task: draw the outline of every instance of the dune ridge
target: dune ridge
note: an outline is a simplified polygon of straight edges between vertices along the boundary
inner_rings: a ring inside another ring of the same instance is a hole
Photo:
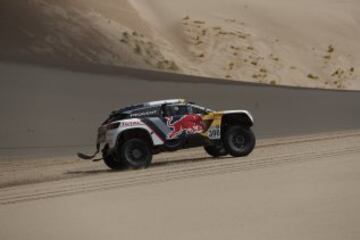
[[[360,32],[358,28],[360,21],[360,4],[355,0],[340,2],[330,0],[304,1],[268,0],[224,0],[220,2],[215,0],[185,0],[176,2],[159,0],[146,1],[142,0],[66,0],[62,1],[48,0],[21,0],[19,1],[2,1],[0,9],[0,28],[4,30],[0,39],[0,60],[15,59],[42,60],[60,63],[89,63],[128,66],[176,72],[188,74],[268,84],[337,89],[360,89],[359,73],[360,69]]]

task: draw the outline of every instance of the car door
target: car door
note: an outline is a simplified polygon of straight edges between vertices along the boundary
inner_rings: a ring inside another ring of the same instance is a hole
[[[193,114],[191,108],[187,105],[174,105],[170,106],[167,106],[165,110],[166,114],[165,119],[167,125],[169,129],[169,133],[167,135],[167,139],[170,140],[175,139],[186,138],[192,135],[202,132],[204,128],[203,125],[201,116],[197,114]]]

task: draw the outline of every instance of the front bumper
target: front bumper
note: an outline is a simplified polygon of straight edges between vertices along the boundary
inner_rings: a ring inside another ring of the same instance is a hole
[[[102,126],[98,128],[97,141],[98,144],[102,144],[106,142],[106,127],[104,126]]]
[[[116,146],[116,142],[118,131],[118,129],[109,130],[105,127],[107,126],[100,126],[98,130],[97,140],[97,144],[104,145],[108,145],[109,148],[113,148]]]
[[[79,153],[77,154],[79,158],[83,159],[88,160],[94,159],[100,152],[100,150],[106,146],[109,148],[111,148],[115,147],[116,141],[116,131],[111,130],[107,130],[106,126],[102,126],[98,128],[97,138],[96,145],[96,152],[92,155],[88,155],[81,153]]]

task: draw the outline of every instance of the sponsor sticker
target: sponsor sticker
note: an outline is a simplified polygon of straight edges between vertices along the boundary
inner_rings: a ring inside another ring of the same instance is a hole
[[[121,127],[131,127],[136,126],[143,125],[143,123],[139,121],[133,121],[129,122],[121,122]]]
[[[209,139],[220,139],[221,137],[221,133],[220,126],[213,126],[209,128],[208,135]]]
[[[156,115],[158,111],[159,110],[151,110],[153,111],[148,111],[136,113],[131,114],[130,117],[134,118],[147,116]]]
[[[167,123],[168,127],[172,130],[171,131],[168,135],[168,139],[173,139],[184,133],[187,134],[194,134],[204,132],[205,127],[201,116],[197,115],[186,115],[178,119],[175,118],[177,117],[172,117],[168,118]]]

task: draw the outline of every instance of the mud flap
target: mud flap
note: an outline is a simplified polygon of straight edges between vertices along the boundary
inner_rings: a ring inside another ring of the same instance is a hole
[[[100,151],[100,143],[97,143],[96,148],[96,152],[92,155],[88,155],[81,153],[77,153],[77,155],[80,159],[87,160],[91,160],[95,158],[96,156]]]

